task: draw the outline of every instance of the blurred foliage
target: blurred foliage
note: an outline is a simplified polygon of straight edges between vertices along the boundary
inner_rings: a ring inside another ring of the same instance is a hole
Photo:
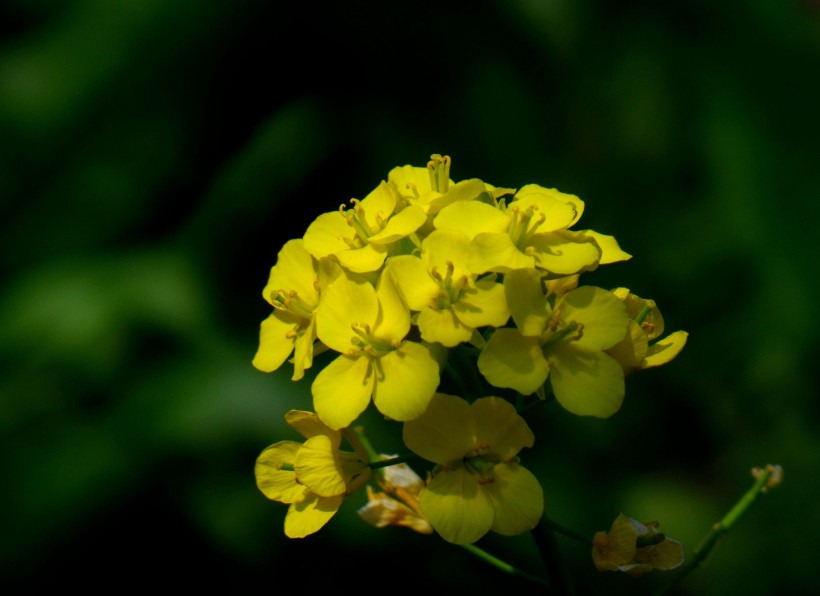
[[[706,565],[681,584],[678,594],[809,593],[818,583],[811,528],[820,527],[817,341],[819,292],[815,235],[820,214],[820,5],[815,1],[686,2],[529,0],[428,3],[358,1],[322,4],[271,1],[7,0],[0,8],[0,428],[0,585],[34,591],[73,586],[102,591],[112,581],[134,587],[221,588],[237,593],[283,584],[321,588],[376,578],[387,586],[467,588],[476,593],[529,588],[442,541],[393,528],[377,531],[357,519],[355,496],[319,535],[288,542],[281,533],[285,507],[266,501],[254,486],[253,461],[266,444],[292,436],[282,417],[289,408],[310,408],[310,378],[292,384],[287,370],[264,376],[250,365],[267,307],[260,294],[279,248],[320,214],[372,190],[394,165],[423,165],[432,152],[452,155],[454,179],[479,177],[502,187],[538,183],[578,195],[587,202],[583,226],[614,235],[634,259],[595,271],[585,281],[605,287],[625,286],[657,302],[671,330],[689,330],[689,344],[676,362],[628,379],[626,404],[611,420],[579,419],[552,407],[536,412],[536,447],[522,455],[544,483],[548,516],[590,537],[621,513],[660,524],[690,552],[751,482],[750,468],[775,462],[785,469],[784,485],[762,498]],[[580,594],[648,592],[666,577],[658,572],[636,579],[595,572],[586,546],[558,538]],[[480,545],[534,573],[544,572],[526,535],[511,539],[489,536]],[[394,428],[371,416],[365,420],[372,441],[383,451],[401,450]]]

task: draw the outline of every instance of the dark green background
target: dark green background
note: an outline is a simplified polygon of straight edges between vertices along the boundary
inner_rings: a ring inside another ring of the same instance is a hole
[[[253,460],[268,443],[296,436],[282,423],[285,410],[310,407],[309,378],[294,384],[287,369],[267,376],[251,367],[260,323],[270,312],[260,293],[283,242],[301,235],[314,218],[353,197],[362,198],[396,165],[423,165],[433,152],[452,155],[454,180],[478,177],[501,187],[537,183],[578,195],[587,202],[580,227],[614,235],[634,259],[589,273],[585,283],[629,289],[657,301],[670,330],[689,330],[689,345],[675,362],[628,379],[626,405],[610,420],[581,419],[549,406],[530,418],[537,444],[521,458],[542,479],[548,516],[586,535],[606,529],[618,513],[652,520],[690,551],[751,483],[750,468],[774,462],[785,467],[784,485],[759,500],[708,563],[679,586],[683,595],[805,593],[816,586],[816,531],[820,528],[818,404],[818,232],[820,197],[820,6],[814,0],[726,2],[479,1],[470,3],[105,0],[7,0],[0,9],[0,531],[0,581],[18,593],[73,588],[94,592],[132,588],[220,589],[234,594],[342,587],[359,591],[465,589],[477,594],[531,589],[439,539],[396,529],[375,530],[356,517],[364,496],[356,494],[318,535],[289,542],[281,531],[286,506],[265,500],[254,485]],[[585,545],[557,538],[579,594],[648,593],[669,575],[657,571],[638,579],[595,572]],[[505,539],[490,535],[480,545],[533,573],[545,573],[528,535]],[[383,451],[402,450],[396,429],[368,415],[371,438]]]

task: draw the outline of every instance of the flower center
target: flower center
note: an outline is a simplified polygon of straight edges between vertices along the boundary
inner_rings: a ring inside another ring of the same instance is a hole
[[[562,322],[560,318],[560,310],[556,309],[549,324],[541,336],[541,343],[542,349],[546,349],[565,339],[568,341],[577,341],[583,336],[584,324],[573,321],[568,322],[561,328],[559,328]]]
[[[538,210],[538,206],[532,205],[523,210],[517,205],[513,204],[508,209],[508,213],[510,217],[510,225],[508,233],[513,242],[520,250],[524,250],[532,235],[535,234],[538,228],[546,219],[546,215]]]
[[[359,356],[364,355],[376,359],[398,348],[402,341],[396,339],[390,340],[386,340],[379,337],[374,334],[370,325],[366,323],[352,323],[351,328],[355,335],[351,340],[352,348],[348,354],[352,356]]]
[[[300,318],[310,320],[313,315],[313,306],[301,298],[295,290],[286,291],[281,289],[275,291],[272,296],[273,308],[288,312]]]
[[[339,208],[339,212],[345,219],[348,225],[353,228],[354,233],[354,237],[343,237],[344,242],[352,249],[361,248],[367,244],[370,237],[378,233],[383,229],[387,222],[381,213],[375,213],[375,226],[372,226],[367,220],[365,210],[358,199],[351,199],[352,209],[347,208],[346,204],[341,204]]]
[[[466,274],[454,279],[454,273],[455,267],[453,261],[447,261],[445,274],[443,276],[436,266],[433,266],[430,274],[439,284],[440,290],[436,298],[434,298],[431,305],[433,309],[441,311],[447,309],[453,304],[458,302],[466,290],[471,286],[469,277]]]
[[[433,154],[427,165],[428,172],[430,179],[430,185],[432,190],[443,194],[446,193],[449,187],[449,176],[451,161],[450,156],[442,156],[438,154]]]

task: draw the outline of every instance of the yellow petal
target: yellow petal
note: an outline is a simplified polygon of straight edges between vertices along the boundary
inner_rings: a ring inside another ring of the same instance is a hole
[[[471,406],[476,427],[475,439],[477,443],[489,445],[492,453],[506,460],[516,456],[523,447],[532,447],[534,443],[534,434],[512,404],[500,397],[489,396],[475,400]]]
[[[271,372],[277,370],[293,352],[294,346],[294,336],[287,336],[296,332],[300,325],[300,321],[286,313],[275,311],[260,324],[259,347],[252,361],[253,366],[262,372]]]
[[[452,306],[453,310],[458,318],[463,324],[472,329],[485,326],[500,327],[506,324],[510,316],[504,286],[498,283],[492,282],[478,281],[475,289],[465,291],[459,301]]]
[[[377,320],[379,312],[379,305],[375,289],[368,282],[355,282],[346,276],[342,275],[329,285],[322,297],[321,302],[315,311],[317,336],[324,344],[340,353],[346,353],[352,347],[351,340],[357,336],[350,327],[355,324],[363,324],[374,325]]]
[[[583,325],[583,334],[575,343],[586,348],[597,349],[606,349],[616,344],[626,336],[629,320],[624,303],[610,292],[593,286],[582,286],[567,293],[556,307],[561,314],[561,319],[563,323],[575,322]]]
[[[304,438],[310,438],[317,435],[324,435],[330,438],[334,447],[338,448],[341,442],[341,432],[332,429],[322,422],[316,413],[307,411],[295,410],[290,410],[285,415],[285,420],[289,426],[301,434]]]
[[[379,220],[384,221],[391,217],[394,213],[399,195],[395,186],[383,181],[379,185],[370,192],[365,198],[360,201],[361,209],[363,209],[366,221],[371,229],[379,229],[380,225]]]
[[[304,377],[304,370],[311,367],[313,360],[314,344],[316,340],[316,334],[315,317],[310,320],[307,327],[301,330],[295,338],[293,358],[294,371],[292,377],[292,381],[298,381]]]
[[[512,318],[521,334],[527,336],[538,336],[544,331],[551,316],[551,312],[541,286],[542,273],[534,268],[511,271],[505,275],[504,284],[506,299]]]
[[[304,235],[303,247],[317,259],[349,249],[349,245],[345,242],[343,238],[355,238],[355,233],[343,215],[338,210],[319,215],[308,227]]]
[[[476,235],[472,241],[467,265],[472,272],[480,274],[490,271],[503,273],[518,269],[523,269],[535,267],[536,261],[534,257],[524,253],[515,245],[506,231],[502,233],[493,233],[483,232]]]
[[[342,355],[331,362],[317,375],[311,387],[315,411],[323,422],[333,429],[340,429],[349,426],[366,408],[370,401],[376,377],[372,374],[369,358],[365,357],[356,358]]]
[[[268,281],[263,291],[264,298],[271,302],[270,295],[281,290],[286,292],[295,291],[299,298],[310,305],[315,306],[318,300],[318,292],[314,282],[316,278],[315,264],[311,255],[304,247],[302,238],[287,241],[278,253],[276,263],[271,270]]]
[[[574,195],[563,193],[553,188],[546,188],[536,184],[529,184],[520,188],[516,194],[514,201],[510,203],[510,207],[517,205],[523,210],[532,207],[536,207],[539,213],[546,215],[544,223],[539,226],[538,231],[550,231],[567,229],[580,219],[584,206],[583,200]]]
[[[592,230],[583,230],[582,235],[593,237],[601,250],[601,255],[599,264],[603,265],[628,260],[633,256],[621,249],[616,239],[612,236],[599,233]]]
[[[395,214],[391,217],[382,231],[368,238],[369,242],[384,245],[408,236],[420,228],[426,222],[426,215],[423,209],[417,206],[411,205],[401,211]]]
[[[642,361],[641,368],[650,368],[662,365],[674,359],[680,352],[686,344],[688,337],[688,333],[684,331],[676,331],[663,338],[650,346],[647,353],[647,357]]]
[[[336,450],[330,438],[324,435],[316,435],[307,440],[297,452],[294,467],[297,480],[315,494],[320,496],[327,497],[344,494],[347,487],[337,464],[336,455]]]
[[[405,422],[403,429],[403,439],[406,446],[413,452],[429,461],[441,464],[459,460],[465,456],[474,446],[475,428],[471,407],[465,400],[455,396],[440,393],[436,393],[430,401],[427,410],[416,419]]]
[[[483,202],[473,201],[458,201],[444,207],[434,219],[435,229],[441,229],[459,231],[465,234],[471,239],[480,233],[486,232],[491,233],[506,233],[510,222],[508,215],[496,208]]]
[[[381,275],[376,290],[379,307],[379,314],[373,329],[373,334],[377,337],[390,343],[402,340],[409,332],[411,324],[410,313],[398,289],[393,276],[389,275]]]
[[[518,464],[502,463],[495,466],[493,473],[494,482],[484,485],[484,489],[492,501],[494,512],[494,519],[491,530],[503,535],[516,535],[534,528],[540,520],[544,510],[544,499],[542,487],[535,476],[528,470]]]
[[[397,255],[390,259],[382,276],[391,275],[410,309],[417,311],[427,307],[438,295],[440,286],[431,278],[425,265],[421,258],[409,255]]]
[[[593,239],[576,232],[566,231],[555,231],[531,236],[527,246],[532,252],[537,267],[548,272],[553,276],[563,276],[593,270],[598,267],[601,251]]]
[[[346,269],[355,273],[366,273],[378,270],[382,265],[387,255],[387,247],[375,244],[368,244],[360,248],[340,250],[335,255],[341,265]]]
[[[436,342],[448,347],[453,347],[470,340],[474,328],[465,326],[456,315],[455,311],[452,307],[444,310],[436,310],[429,308],[425,308],[420,311],[416,321],[423,340],[429,342]]]
[[[438,363],[428,348],[421,344],[413,342],[403,342],[399,348],[381,357],[376,367],[381,373],[377,379],[373,391],[373,400],[376,407],[382,414],[394,420],[403,421],[410,420],[419,416],[424,412],[438,385],[440,380]]]
[[[301,448],[301,444],[291,441],[282,441],[267,447],[257,458],[255,466],[255,476],[257,485],[261,492],[269,499],[285,503],[292,503],[302,500],[305,496],[307,488],[297,483],[295,471],[282,469],[283,464],[292,465],[295,460],[297,451]]]
[[[464,233],[453,230],[434,230],[422,241],[422,258],[427,271],[432,272],[436,269],[442,276],[446,273],[449,265],[453,267],[452,277],[455,281],[464,276],[472,277],[466,266],[468,250],[470,243],[469,237]]]
[[[617,361],[603,352],[574,349],[569,345],[560,343],[550,349],[548,358],[555,361],[550,373],[550,380],[557,401],[566,409],[576,415],[606,418],[618,411],[623,401],[625,389],[623,369]]]
[[[681,543],[672,539],[667,538],[658,544],[639,548],[638,548],[635,556],[635,560],[641,563],[647,564],[656,569],[667,570],[675,568],[681,565],[684,560],[684,551]]]
[[[309,493],[307,497],[303,500],[290,506],[284,520],[284,528],[286,536],[290,538],[301,538],[314,533],[323,527],[339,509],[343,501],[343,496],[327,497],[322,497]]]
[[[494,513],[492,504],[485,492],[481,490],[475,478],[462,467],[454,470],[444,471],[436,475],[421,494],[419,504],[422,512],[439,535],[447,541],[456,544],[468,544],[476,542],[488,532],[493,523]]]
[[[641,367],[641,363],[647,354],[648,346],[647,335],[634,320],[630,320],[626,337],[612,347],[607,349],[606,353],[616,359],[627,372]]]
[[[512,388],[524,395],[530,395],[543,385],[547,378],[549,369],[541,348],[538,337],[523,336],[518,330],[503,328],[495,331],[480,354],[478,360],[478,369],[489,383],[497,387]]]

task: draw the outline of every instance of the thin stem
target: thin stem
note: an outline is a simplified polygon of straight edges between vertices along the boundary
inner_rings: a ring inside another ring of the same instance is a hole
[[[542,516],[537,526],[530,531],[534,539],[553,586],[557,593],[568,596],[573,596],[575,592],[569,574],[563,564],[553,530],[553,525]]]
[[[556,532],[590,546],[593,546],[593,541],[589,536],[585,536],[556,522],[545,517],[542,517],[542,522]]]
[[[388,459],[382,460],[372,461],[367,464],[369,468],[373,469],[373,470],[390,466],[408,462],[417,457],[413,454],[407,454],[409,455],[400,456]]]
[[[695,551],[690,559],[669,582],[660,588],[655,594],[660,595],[666,593],[685,578],[703,562],[717,545],[728,533],[756,500],[759,494],[766,492],[772,486],[778,482],[782,471],[780,467],[768,465],[765,469],[759,469],[755,483],[738,501],[720,521],[716,523]]]
[[[480,559],[511,575],[518,576],[538,584],[544,587],[549,588],[551,584],[542,578],[525,572],[502,560],[488,553],[482,549],[472,544],[463,544],[463,548]]]

